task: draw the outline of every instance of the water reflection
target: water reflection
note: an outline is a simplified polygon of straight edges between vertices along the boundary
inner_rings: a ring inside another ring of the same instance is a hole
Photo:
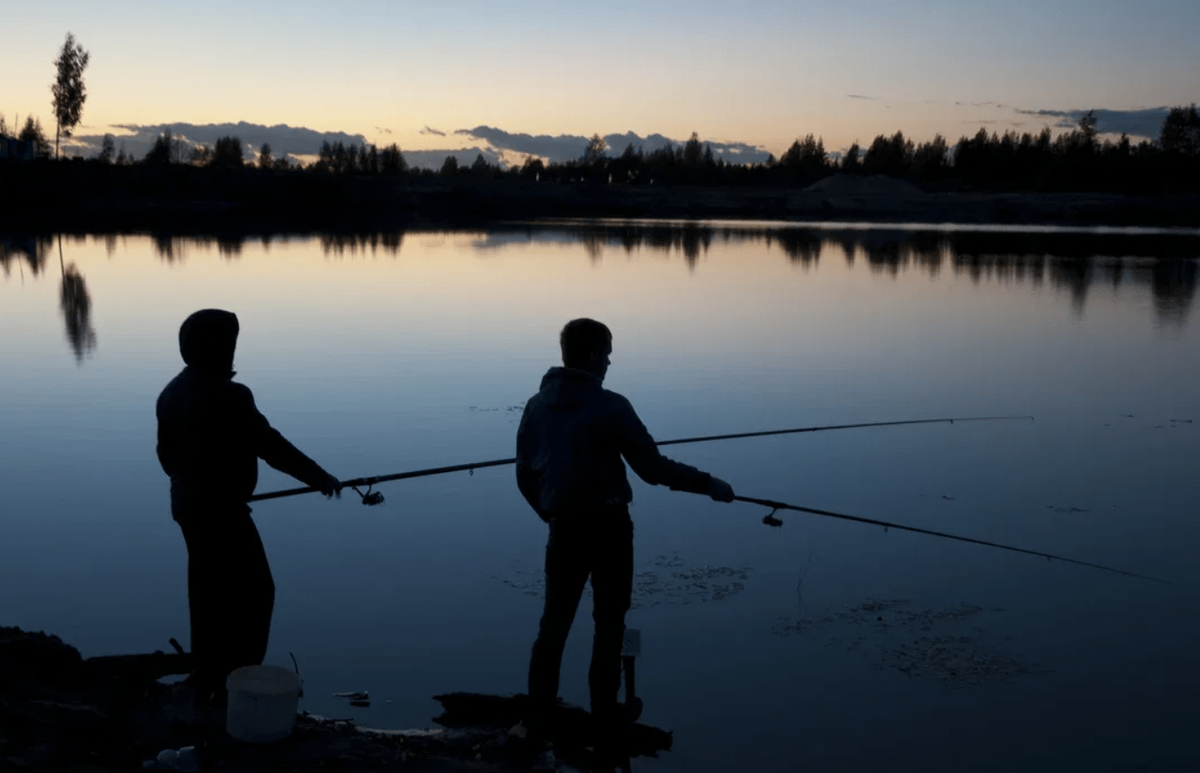
[[[75,354],[77,363],[81,364],[86,355],[90,355],[96,346],[96,336],[91,324],[91,301],[84,277],[75,264],[65,265],[62,248],[62,236],[59,235],[58,243],[61,278],[59,292],[60,309],[64,317],[67,337]]]
[[[1198,269],[1196,260],[1163,259],[1155,262],[1150,269],[1152,287],[1156,313],[1160,321],[1179,327],[1183,326],[1196,289]]]
[[[581,243],[591,262],[602,261],[605,248],[618,248],[629,254],[638,250],[681,255],[691,269],[716,240],[728,244],[764,243],[769,249],[777,245],[791,262],[806,269],[816,266],[823,255],[840,253],[851,267],[861,257],[873,273],[894,277],[914,269],[935,279],[947,265],[955,275],[965,275],[974,283],[991,281],[1039,285],[1048,280],[1053,288],[1069,296],[1073,312],[1082,316],[1091,289],[1105,278],[1114,291],[1124,284],[1149,285],[1155,299],[1156,320],[1160,325],[1179,326],[1185,322],[1196,287],[1200,239],[1194,234],[927,231],[855,228],[843,230],[776,227],[716,226],[694,223],[631,223],[583,222],[549,236],[546,230],[525,229],[527,240],[547,239]]]
[[[10,276],[12,269],[12,264],[17,264],[19,271],[23,271],[24,266],[28,265],[33,275],[38,275],[45,266],[50,240],[46,237],[9,236],[0,238],[0,264],[3,268],[5,276]]]
[[[74,352],[77,362],[82,363],[84,357],[91,354],[96,346],[96,335],[90,320],[91,302],[84,277],[73,263],[63,269],[60,287],[60,308],[64,317],[67,337]]]
[[[959,231],[915,230],[904,228],[817,228],[733,223],[610,221],[580,221],[561,224],[534,224],[499,226],[480,235],[476,248],[489,249],[517,242],[579,244],[591,262],[602,262],[607,251],[640,252],[681,257],[692,270],[716,243],[727,246],[763,244],[770,251],[777,246],[790,263],[806,270],[817,267],[821,259],[842,257],[850,267],[861,258],[873,274],[895,278],[915,270],[935,280],[945,268],[976,283],[987,281],[1041,285],[1045,282],[1069,298],[1074,313],[1083,315],[1089,295],[1098,285],[1115,292],[1124,286],[1148,286],[1153,296],[1156,324],[1175,328],[1185,324],[1196,289],[1200,235],[1192,233]],[[151,237],[157,257],[169,263],[184,261],[190,252],[215,250],[226,259],[240,258],[247,239],[259,240],[265,249],[284,236],[270,234],[185,236],[158,232]],[[396,257],[403,243],[405,231],[322,233],[316,237],[325,256],[341,258],[382,254]],[[8,276],[15,262],[22,271],[27,265],[35,276],[44,269],[50,239],[42,237],[0,238],[0,265]],[[64,311],[69,294],[73,309],[86,309],[86,289],[77,270],[64,290]],[[117,235],[103,236],[106,253],[115,253]],[[88,351],[88,327],[79,328],[83,348]],[[450,233],[461,237],[464,232],[414,231],[427,234]]]

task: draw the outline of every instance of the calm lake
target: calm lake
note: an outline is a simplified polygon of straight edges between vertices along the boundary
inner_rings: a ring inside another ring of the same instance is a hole
[[[0,623],[54,632],[89,656],[168,649],[169,637],[188,643],[185,542],[169,514],[168,481],[155,460],[155,397],[180,368],[177,326],[194,309],[220,306],[241,318],[236,370],[276,429],[342,479],[512,456],[522,404],[558,359],[557,332],[570,317],[593,316],[611,327],[615,345],[606,386],[627,396],[657,439],[802,426],[946,417],[1025,415],[1029,420],[874,428],[675,446],[667,454],[727,479],[739,493],[1006,543],[1168,579],[1172,586],[944,539],[784,511],[779,529],[763,525],[767,509],[633,484],[637,578],[629,624],[643,634],[637,677],[647,723],[675,731],[675,748],[658,760],[634,760],[639,770],[1167,770],[1200,763],[1193,737],[1200,714],[1197,475],[1200,470],[1200,305],[1195,298],[1200,232],[951,230],[887,227],[834,230],[739,223],[626,223],[590,221],[462,231],[251,239],[129,235],[0,240]],[[298,662],[306,684],[302,709],[375,727],[430,727],[438,692],[523,692],[530,645],[536,632],[545,528],[517,492],[511,466],[383,484],[384,506],[365,508],[351,491],[335,502],[311,494],[254,505],[278,590],[268,663]],[[586,706],[591,602],[582,603],[563,664],[562,697]],[[259,492],[299,485],[263,464]],[[373,705],[355,709],[332,693],[368,689]]]

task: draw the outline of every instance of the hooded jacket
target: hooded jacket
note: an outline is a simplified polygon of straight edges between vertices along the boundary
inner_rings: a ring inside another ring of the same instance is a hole
[[[237,317],[230,312],[211,309],[196,312],[185,320],[179,331],[180,351],[187,366],[162,391],[156,405],[158,428],[157,456],[164,471],[170,476],[172,511],[177,520],[194,509],[238,505],[244,508],[257,483],[257,458],[311,486],[322,485],[327,473],[275,430],[257,408],[250,388],[233,381],[233,359],[238,331]]]
[[[710,475],[663,456],[626,397],[603,388],[601,379],[582,370],[554,366],[543,376],[539,392],[527,401],[517,433],[516,471],[518,488],[535,511],[545,520],[575,508],[603,505],[627,505],[633,499],[623,460],[627,461],[637,475],[647,483],[700,494],[708,490]]]

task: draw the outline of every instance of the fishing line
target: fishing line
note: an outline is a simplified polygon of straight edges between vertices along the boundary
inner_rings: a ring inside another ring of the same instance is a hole
[[[763,523],[776,528],[783,526],[783,521],[774,516],[780,510],[789,510],[884,527],[885,531],[892,528],[1017,552],[1080,565],[1141,579],[1171,585],[1169,581],[1106,566],[1042,552],[988,541],[864,517],[799,506],[772,500],[735,495],[733,500],[770,507],[772,511],[763,518]]]
[[[1033,416],[992,416],[988,417],[963,417],[908,420],[804,427],[695,437],[660,441],[655,445],[662,446],[780,435],[862,428],[942,423],[1014,420],[1034,420]],[[383,503],[382,493],[369,491],[365,495],[357,490],[357,486],[370,486],[384,482],[466,471],[472,474],[477,469],[514,464],[514,457],[403,472],[382,476],[358,478],[341,482],[342,487],[355,489],[360,495],[365,506]],[[247,501],[252,502],[316,492],[316,487],[300,487],[253,495]]]

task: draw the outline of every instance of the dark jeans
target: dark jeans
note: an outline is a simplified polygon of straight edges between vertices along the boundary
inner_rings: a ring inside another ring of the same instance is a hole
[[[188,548],[188,592],[192,649],[195,665],[193,679],[198,693],[223,689],[228,672],[241,666],[261,664],[266,652],[273,609],[275,588],[261,539],[247,508],[243,505],[175,514]]]
[[[528,680],[528,690],[534,714],[547,717],[556,704],[562,653],[589,574],[592,582],[595,626],[589,680],[592,715],[597,718],[615,714],[621,675],[620,655],[625,627],[625,616],[631,602],[633,563],[633,527],[626,506],[612,506],[568,512],[552,518],[546,553],[545,576],[546,585],[545,604],[537,639],[533,647]]]

